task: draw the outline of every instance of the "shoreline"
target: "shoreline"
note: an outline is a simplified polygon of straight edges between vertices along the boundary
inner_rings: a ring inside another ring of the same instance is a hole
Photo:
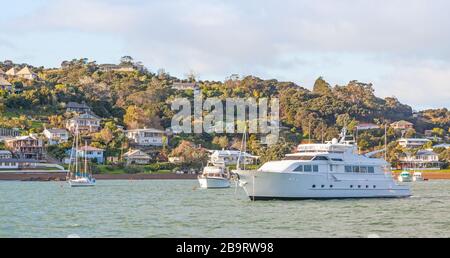
[[[169,173],[171,174],[95,174],[94,177],[98,180],[190,180],[197,179],[197,175],[193,174],[175,174]],[[66,173],[60,172],[43,173],[31,172],[24,173],[18,172],[0,172],[0,181],[39,181],[43,182],[48,181],[65,181]]]
[[[175,174],[171,173],[165,174],[139,174],[95,174],[94,177],[98,180],[192,180],[197,179],[197,174]],[[41,182],[50,181],[65,181],[66,173],[64,172],[0,172],[0,181],[43,181]],[[450,180],[450,172],[429,171],[425,172],[422,172],[424,179],[429,180]],[[393,172],[393,176],[397,177],[400,172]]]

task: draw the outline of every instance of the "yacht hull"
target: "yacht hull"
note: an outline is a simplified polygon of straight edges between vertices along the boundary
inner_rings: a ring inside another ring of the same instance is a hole
[[[87,179],[81,178],[83,179],[72,179],[68,180],[69,185],[72,187],[90,187],[95,186],[96,183],[95,180],[90,180],[86,178]]]
[[[199,183],[201,188],[207,189],[224,188],[229,188],[230,186],[230,182],[228,179],[224,178],[216,178],[200,177],[202,178],[198,178]]]
[[[233,171],[239,175],[239,185],[243,187],[248,197],[253,200],[263,200],[280,199],[284,200],[307,199],[333,199],[356,198],[398,198],[412,196],[409,187],[396,184],[391,176],[381,175],[370,175],[374,178],[367,179],[367,175],[363,177],[333,174],[319,173],[289,173],[271,172],[249,171]]]

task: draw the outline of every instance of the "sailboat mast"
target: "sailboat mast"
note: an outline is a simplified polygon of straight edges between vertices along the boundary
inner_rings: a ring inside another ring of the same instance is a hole
[[[87,157],[86,153],[87,147],[87,141],[85,141],[85,148],[84,163],[85,163],[84,166],[85,164],[84,171],[84,176],[87,177]]]

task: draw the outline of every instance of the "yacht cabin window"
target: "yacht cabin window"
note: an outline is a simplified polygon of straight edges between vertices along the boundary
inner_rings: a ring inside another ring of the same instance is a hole
[[[296,172],[303,172],[303,165],[300,165],[296,167],[293,171]]]
[[[305,165],[304,168],[304,172],[312,172],[312,166],[310,165]]]
[[[309,161],[313,159],[315,157],[311,156],[287,156],[282,160],[300,160]]]

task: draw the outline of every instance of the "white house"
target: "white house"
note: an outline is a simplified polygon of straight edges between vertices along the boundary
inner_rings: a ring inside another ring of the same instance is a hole
[[[258,156],[254,156],[248,153],[235,150],[212,150],[212,155],[211,153],[210,158],[211,162],[216,163],[220,163],[224,162],[226,166],[227,165],[236,165],[239,157],[240,155],[240,163],[243,164],[254,164],[257,159],[259,158]]]
[[[440,168],[441,163],[439,160],[438,154],[430,150],[420,150],[414,155],[410,154],[406,154],[402,157],[400,159],[400,164],[403,170],[404,169],[411,169],[434,170],[439,170]]]
[[[93,114],[89,113],[85,113],[77,116],[71,119],[67,120],[66,125],[66,130],[67,128],[70,132],[75,133],[78,127],[79,132],[82,133],[89,133],[98,132],[100,129],[100,123],[101,119],[97,116]]]
[[[93,160],[97,163],[99,164],[104,163],[104,150],[99,148],[97,148],[90,146],[83,146],[78,148],[78,153],[79,157],[85,158],[85,157],[89,160]]]
[[[419,148],[431,141],[429,139],[423,138],[402,138],[398,140],[399,145],[406,148]]]
[[[142,146],[161,146],[163,145],[166,133],[165,131],[160,130],[152,128],[145,128],[143,129],[134,129],[125,131],[126,136],[130,141],[132,144]]]
[[[54,145],[67,142],[69,138],[69,133],[67,130],[63,129],[58,129],[55,128],[51,129],[45,129],[43,132],[44,136],[48,139],[48,144],[50,145]]]
[[[124,154],[123,157],[125,160],[127,165],[134,164],[149,164],[151,159],[151,157],[143,151],[135,149],[137,150],[131,150]]]
[[[6,150],[0,150],[0,169],[16,169],[19,167],[19,163],[14,159],[12,159],[12,154],[10,151]]]
[[[371,123],[359,123],[356,128],[358,129],[356,130],[366,130],[379,129],[380,127],[381,126]]]

